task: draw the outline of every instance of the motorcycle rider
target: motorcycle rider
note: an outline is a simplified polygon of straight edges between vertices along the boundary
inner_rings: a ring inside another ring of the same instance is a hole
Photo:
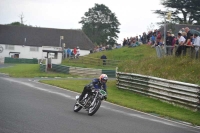
[[[97,78],[93,79],[91,83],[85,86],[82,93],[79,98],[79,103],[82,104],[82,100],[86,93],[90,92],[92,89],[101,89],[101,88],[106,92],[107,92],[106,89],[106,83],[108,79],[108,76],[105,74],[101,74],[99,78]],[[107,99],[107,97],[104,97],[104,99]]]

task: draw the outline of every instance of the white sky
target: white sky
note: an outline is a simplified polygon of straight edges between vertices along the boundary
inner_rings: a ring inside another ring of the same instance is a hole
[[[6,24],[17,21],[20,21],[20,15],[23,11],[25,24],[29,24],[33,26],[46,27],[50,28],[73,29],[81,29],[82,25],[78,23],[81,19],[81,18],[88,9],[94,6],[95,3],[104,4],[109,7],[110,10],[115,13],[120,23],[121,23],[120,28],[120,32],[118,42],[119,44],[123,38],[134,36],[142,34],[142,32],[147,31],[147,27],[152,23],[157,27],[156,22],[160,22],[160,18],[156,15],[152,13],[152,10],[161,9],[163,10],[163,8],[160,4],[160,0],[0,0],[0,24]]]

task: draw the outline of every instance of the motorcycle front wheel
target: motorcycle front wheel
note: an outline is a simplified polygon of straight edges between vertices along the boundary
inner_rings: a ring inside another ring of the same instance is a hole
[[[88,112],[88,116],[89,115],[91,116],[95,114],[101,105],[101,100],[99,99],[97,99],[93,107],[89,108]]]

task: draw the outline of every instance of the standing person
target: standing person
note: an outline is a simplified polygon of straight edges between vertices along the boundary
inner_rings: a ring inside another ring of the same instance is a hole
[[[187,27],[186,26],[185,31],[187,34],[187,36],[185,42],[183,46],[183,55],[185,56],[186,55],[186,51],[187,45],[189,45],[191,42],[191,36],[190,29]]]
[[[127,41],[125,37],[123,43],[123,46],[126,46],[127,45]]]
[[[73,50],[74,58],[76,58],[77,51],[76,46]]]
[[[69,47],[67,50],[67,58],[70,58],[71,56],[71,49]]]
[[[171,51],[173,38],[172,37],[170,32],[167,33],[166,42],[166,54],[168,55],[172,55]]]
[[[171,33],[172,39],[172,45],[171,52],[173,55],[173,50],[175,46],[176,42],[176,38],[173,33],[172,35]]]
[[[142,38],[144,39],[142,40],[144,45],[145,44],[147,43],[147,36],[145,32],[144,31]]]
[[[156,34],[154,33],[151,38],[151,44],[154,45],[155,43],[155,38]]]
[[[177,49],[176,52],[176,56],[180,56],[182,51],[182,48],[184,44],[186,39],[183,37],[181,33],[178,33],[178,44],[179,44]]]
[[[160,31],[158,31],[156,38],[156,45],[157,47],[160,43],[162,36]]]
[[[102,55],[101,58],[103,61],[103,65],[106,65],[106,59],[107,59],[106,55]]]
[[[80,49],[77,45],[77,51],[76,58],[79,58],[80,54]]]
[[[199,38],[198,34],[194,34],[194,44],[191,45],[194,47],[195,47],[195,57],[197,60],[198,57],[200,44],[200,36]]]

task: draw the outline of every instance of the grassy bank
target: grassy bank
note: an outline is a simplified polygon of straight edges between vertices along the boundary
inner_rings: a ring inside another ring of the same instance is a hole
[[[41,72],[39,69],[39,65],[37,64],[18,64],[16,65],[12,65],[12,67],[5,68],[1,68],[0,71],[2,73],[6,73],[13,77],[30,77],[28,78],[35,77],[65,77],[70,76],[72,75],[68,75],[59,73],[50,72],[44,73],[46,72]]]
[[[156,55],[156,50],[147,45],[143,45],[138,47],[132,48],[124,47],[122,48],[109,51],[105,51],[91,54],[82,58],[94,58],[98,59],[104,54],[106,55],[108,59],[115,60],[119,60],[122,62],[117,65],[114,67],[118,66],[119,70],[119,71],[124,72],[134,73],[138,74],[147,75],[163,78],[171,80],[175,80],[185,82],[191,83],[198,84],[200,85],[200,70],[199,72],[200,66],[200,60],[191,59],[190,57],[180,57],[178,58],[174,56],[170,56],[162,58],[158,58]],[[68,65],[84,67],[93,68],[103,68],[101,67],[94,63],[92,64],[82,64],[84,63],[78,61],[75,63],[68,60],[64,60],[62,64]],[[106,66],[102,67],[105,69],[110,68]]]
[[[171,56],[173,57],[167,57],[159,59],[160,58],[155,58],[151,57],[142,59],[142,61],[125,61],[124,64],[120,64],[119,67],[119,71],[125,72],[134,73],[145,75],[153,76],[163,78],[171,80],[175,80],[185,82],[191,83],[198,84],[200,85],[200,61],[192,59],[189,57],[181,57],[179,58],[175,57]],[[123,65],[126,64],[128,65]]]
[[[194,112],[180,107],[174,106],[170,104],[162,102],[161,101],[146,97],[139,94],[136,94],[129,91],[121,90],[116,88],[115,81],[109,81],[108,84],[108,101],[113,103],[127,107],[133,109],[149,113],[158,114],[159,116],[169,118],[167,117],[184,121],[189,122],[195,125],[200,125],[200,112]],[[64,88],[70,90],[78,92],[82,92],[83,87],[91,81],[85,80],[57,80],[55,81],[40,81],[44,83],[45,83]]]
[[[155,55],[155,51],[152,49],[150,49],[144,45],[143,45],[136,48],[128,48],[128,47],[117,49],[105,51],[95,53],[87,55],[88,56],[80,57],[82,59],[76,60],[72,60],[66,59],[61,63],[64,65],[72,66],[76,66],[88,68],[92,68],[107,69],[115,69],[117,65],[115,61],[120,61],[122,62],[126,60],[132,60],[137,61],[142,59],[145,57],[153,56],[153,57],[157,56]],[[102,55],[106,55],[107,59],[107,65],[102,65],[102,60],[101,62],[100,58]]]

